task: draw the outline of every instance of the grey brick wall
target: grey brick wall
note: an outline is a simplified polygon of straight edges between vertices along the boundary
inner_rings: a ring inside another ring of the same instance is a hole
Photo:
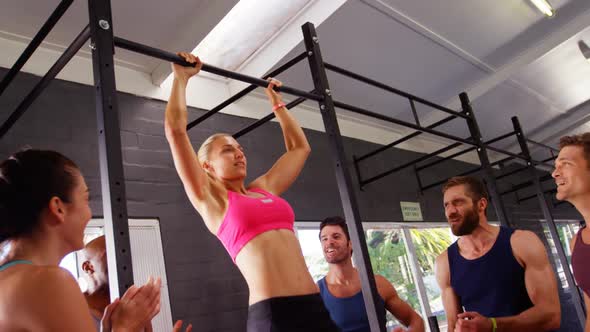
[[[220,243],[207,230],[187,199],[174,169],[169,149],[164,136],[163,121],[165,103],[121,93],[119,99],[123,153],[129,215],[133,217],[154,217],[159,218],[168,278],[173,318],[194,322],[198,331],[244,331],[247,312],[247,287],[239,272]],[[45,92],[9,133],[0,142],[0,158],[4,157],[25,145],[60,151],[78,163],[86,177],[93,196],[91,203],[95,215],[101,215],[100,187],[93,90],[88,86],[57,80],[52,83]],[[342,211],[327,140],[322,132],[306,130],[313,151],[299,179],[284,196],[292,204],[298,220],[319,220]],[[444,221],[440,189],[434,189],[419,195],[414,174],[410,168],[370,185],[363,192],[357,191],[362,218],[367,221],[402,221],[399,200],[421,201],[425,220]],[[284,149],[279,126],[274,123],[270,123],[239,139],[249,159],[249,177],[253,178],[269,168]],[[219,114],[190,131],[191,139],[196,146],[214,132],[234,132],[254,120]],[[21,73],[14,83],[0,99],[0,119],[4,120],[39,78]],[[416,158],[419,154],[401,150],[391,150],[361,166],[364,177],[376,174],[392,166]],[[457,161],[451,161],[423,173],[425,184],[474,167]],[[377,145],[353,139],[345,139],[347,153],[359,155],[375,149]],[[523,210],[539,214],[535,204],[516,206],[512,204],[513,197],[507,197],[510,211]],[[189,118],[193,119],[204,112],[191,108]],[[563,208],[562,216],[576,216],[571,209]],[[7,71],[0,69],[0,78]]]

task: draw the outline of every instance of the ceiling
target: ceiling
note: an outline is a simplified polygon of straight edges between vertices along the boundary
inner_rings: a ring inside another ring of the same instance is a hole
[[[555,144],[559,134],[589,130],[590,98],[590,63],[584,60],[576,44],[581,38],[590,44],[590,0],[549,0],[558,13],[553,19],[546,18],[527,0],[492,1],[372,0],[341,0],[335,6],[336,0],[298,0],[282,4],[281,15],[269,9],[269,1],[243,0],[253,12],[232,15],[245,23],[225,26],[219,57],[230,55],[230,60],[210,55],[206,62],[224,64],[239,71],[259,76],[303,51],[300,23],[307,18],[316,24],[323,56],[325,61],[454,109],[459,108],[457,95],[464,90],[470,95],[484,138],[489,139],[512,130],[510,117],[518,115],[525,130],[535,140]],[[167,2],[127,0],[112,1],[115,35],[170,51],[194,49],[197,45],[210,49],[208,44],[200,44],[216,25],[238,4],[238,0],[176,0]],[[58,0],[0,0],[0,59],[3,54],[2,41],[27,43],[57,4]],[[328,73],[334,99],[408,121],[413,120],[407,100],[351,80],[335,73]],[[86,23],[86,1],[76,1],[42,46],[48,49],[64,49]],[[154,79],[154,73],[170,67],[160,61],[118,50],[116,56],[118,65],[135,71],[147,79],[146,90],[161,89],[151,83],[160,81],[170,72],[158,73],[160,79]],[[307,63],[302,62],[280,77],[285,84],[309,91],[312,87]],[[378,128],[383,129],[383,123],[364,119],[365,128],[346,133],[350,136],[386,144],[393,137],[384,132],[375,133]],[[423,124],[428,124],[446,115],[418,104],[418,111]],[[456,120],[440,129],[463,137],[467,136],[466,124]],[[166,91],[157,96],[118,83],[121,90],[165,100]],[[204,106],[198,103],[207,96],[200,85],[193,106],[205,107],[219,102],[212,101]],[[398,136],[409,131],[387,125]],[[514,142],[503,142],[500,147],[515,148]],[[30,61],[44,61],[37,53]],[[260,117],[263,113],[247,113],[247,116]],[[347,119],[354,122],[356,118],[347,113]],[[89,57],[85,50],[79,56]],[[317,11],[324,11],[320,20]],[[0,65],[11,66],[7,60]],[[227,93],[235,90],[228,85]]]

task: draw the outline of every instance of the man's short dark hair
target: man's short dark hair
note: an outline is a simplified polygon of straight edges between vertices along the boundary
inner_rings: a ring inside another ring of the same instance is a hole
[[[348,229],[346,222],[342,217],[338,216],[335,216],[326,218],[321,222],[320,227],[320,239],[321,237],[321,233],[322,229],[326,226],[340,226],[342,229],[348,241],[350,241],[350,237]]]
[[[588,166],[590,167],[590,131],[585,133],[576,135],[568,136],[564,136],[560,138],[559,146],[560,150],[567,146],[578,146],[583,148],[584,159],[586,160]]]
[[[482,181],[475,177],[467,176],[457,176],[451,178],[447,180],[442,189],[443,194],[450,188],[455,186],[464,185],[466,188],[467,195],[472,198],[473,202],[476,202],[483,198],[489,201],[489,196],[485,185]]]

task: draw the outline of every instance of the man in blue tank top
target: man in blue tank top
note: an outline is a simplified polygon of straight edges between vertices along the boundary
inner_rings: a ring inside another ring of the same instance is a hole
[[[351,258],[352,254],[352,246],[345,220],[340,217],[331,217],[325,219],[320,226],[320,239],[325,259],[329,264],[328,274],[318,282],[320,293],[332,319],[343,332],[368,332],[370,329],[361,289],[361,284],[358,271],[353,267]],[[381,298],[381,304],[379,308],[380,314],[385,315],[386,309],[413,332],[424,332],[424,325],[422,319],[407,303],[400,299],[393,285],[381,275],[375,275],[376,285]],[[406,331],[400,327],[393,332]]]
[[[487,220],[486,213],[488,198],[484,183],[474,177],[455,177],[448,180],[443,189],[445,214],[452,231],[459,239],[436,259],[436,278],[441,289],[443,302],[448,322],[448,331],[500,331],[504,332],[539,331],[547,331],[559,329],[561,314],[555,275],[549,263],[545,248],[539,238],[532,232],[490,225]]]

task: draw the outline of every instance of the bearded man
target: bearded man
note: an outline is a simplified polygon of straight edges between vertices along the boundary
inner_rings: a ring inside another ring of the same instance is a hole
[[[489,200],[485,185],[475,177],[453,177],[447,181],[443,189],[445,215],[453,234],[460,238],[455,242],[437,258],[435,270],[437,282],[441,288],[443,303],[448,322],[448,331],[485,331],[496,332],[548,331],[558,329],[560,325],[561,312],[555,275],[549,263],[545,247],[537,236],[532,232],[495,226],[488,223],[486,212]]]

